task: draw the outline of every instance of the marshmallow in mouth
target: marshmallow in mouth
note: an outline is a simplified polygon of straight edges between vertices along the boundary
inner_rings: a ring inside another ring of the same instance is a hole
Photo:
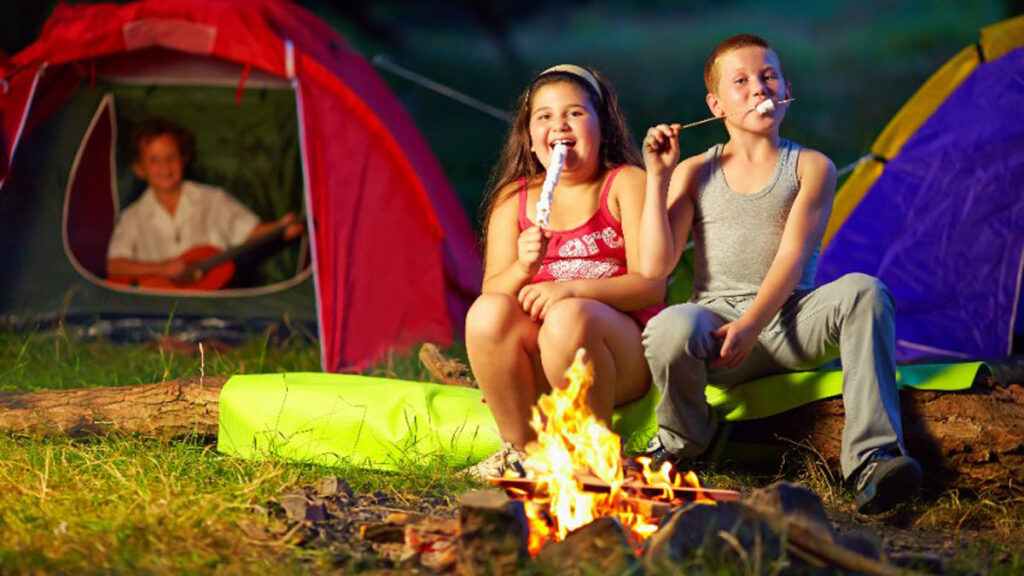
[[[544,229],[548,229],[551,209],[553,200],[553,191],[556,186],[565,163],[566,155],[569,147],[576,143],[565,140],[557,140],[553,143],[553,151],[540,196],[536,206],[536,216],[538,225]]]
[[[770,114],[775,111],[775,103],[772,99],[767,99],[755,106],[755,110],[762,116]]]

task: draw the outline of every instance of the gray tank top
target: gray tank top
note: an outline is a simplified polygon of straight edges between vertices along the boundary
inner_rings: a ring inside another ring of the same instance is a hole
[[[797,163],[801,146],[787,140],[781,140],[774,175],[766,188],[752,194],[740,194],[733,191],[726,182],[721,164],[722,144],[718,144],[707,151],[707,160],[696,195],[693,231],[695,250],[695,272],[692,301],[698,301],[718,297],[752,297],[756,295],[776,255],[790,210],[798,192]],[[817,245],[804,266],[797,290],[813,289],[819,250]]]

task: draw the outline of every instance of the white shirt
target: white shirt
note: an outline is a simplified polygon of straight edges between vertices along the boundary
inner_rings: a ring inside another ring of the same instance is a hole
[[[153,189],[148,188],[139,199],[122,211],[108,247],[107,259],[124,258],[142,262],[160,262],[174,258],[191,248],[202,245],[210,245],[222,249],[243,243],[260,221],[257,215],[222,189],[184,180],[178,204],[173,216],[160,204]]]

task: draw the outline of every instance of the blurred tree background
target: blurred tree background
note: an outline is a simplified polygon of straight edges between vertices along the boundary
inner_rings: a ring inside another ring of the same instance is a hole
[[[616,88],[638,139],[649,125],[660,122],[687,122],[707,117],[701,68],[708,52],[719,40],[733,33],[751,32],[765,36],[776,47],[798,100],[789,112],[782,134],[827,153],[840,167],[859,158],[906,99],[944,62],[977,39],[980,28],[1024,12],[1024,0],[904,0],[820,1],[692,0],[688,2],[609,0],[499,0],[478,3],[471,0],[397,0],[370,2],[310,0],[301,3],[340,30],[363,56],[385,55],[395,63],[494,106],[508,110],[533,74],[551,65],[568,61],[593,66],[607,76]],[[505,123],[424,88],[382,69],[381,75],[399,97],[432,146],[471,218],[476,217],[480,199],[508,127]],[[57,2],[53,0],[4,0],[0,6],[0,49],[10,56],[31,43]],[[725,137],[724,129],[712,123],[683,133],[683,154],[695,154]]]

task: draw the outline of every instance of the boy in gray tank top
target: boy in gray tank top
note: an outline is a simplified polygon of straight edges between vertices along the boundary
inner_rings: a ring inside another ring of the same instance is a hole
[[[696,260],[693,297],[689,303],[671,306],[650,321],[643,334],[645,353],[661,397],[656,413],[660,428],[650,451],[675,459],[697,456],[707,448],[716,429],[716,417],[704,398],[708,380],[725,387],[775,373],[815,369],[841,355],[843,367],[843,401],[846,414],[841,461],[844,476],[856,485],[856,508],[863,513],[880,513],[909,498],[922,484],[921,467],[904,449],[895,372],[893,306],[888,290],[876,278],[854,273],[814,289],[818,250],[830,213],[836,181],[835,167],[825,155],[780,138],[779,131],[787,106],[781,103],[762,114],[756,108],[766,99],[776,103],[791,96],[779,59],[766,41],[754,35],[737,35],[724,40],[711,54],[705,66],[706,100],[713,114],[723,118],[730,140],[679,163],[678,125],[660,125],[649,129],[643,148],[648,174],[639,241],[641,275],[664,279],[676,266],[692,228]]]

